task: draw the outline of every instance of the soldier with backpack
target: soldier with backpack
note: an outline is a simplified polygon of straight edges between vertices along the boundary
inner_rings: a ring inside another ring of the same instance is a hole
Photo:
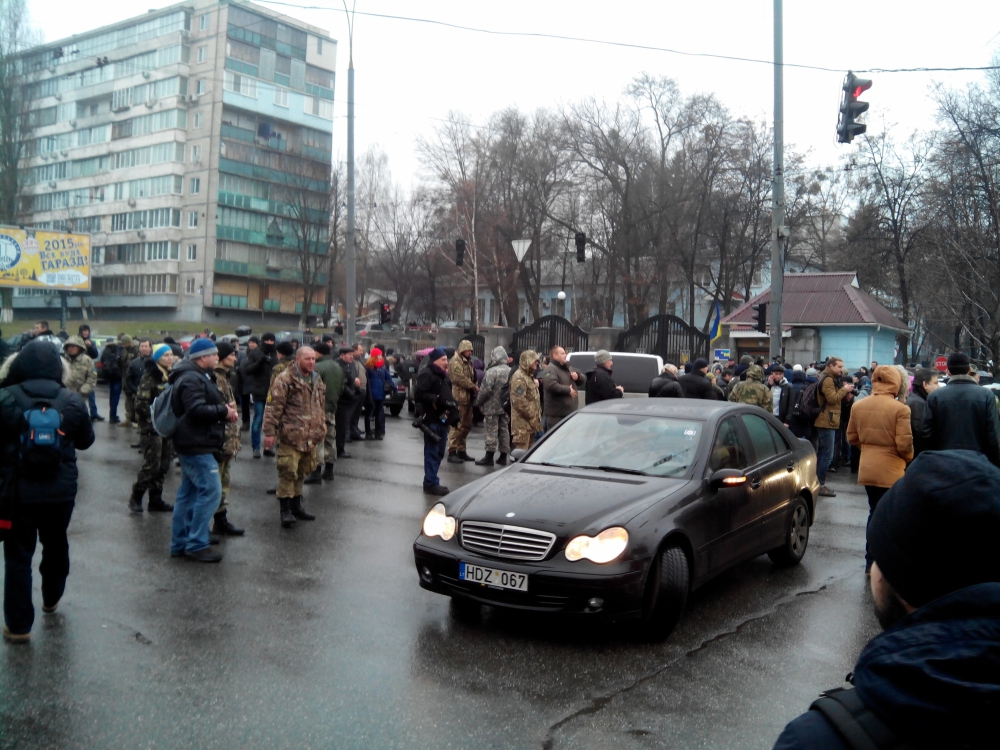
[[[67,532],[77,493],[76,449],[85,450],[93,444],[95,437],[86,404],[80,395],[62,386],[62,382],[68,375],[57,348],[47,341],[31,341],[0,368],[0,537],[3,541],[5,565],[4,611],[5,623],[3,638],[10,643],[28,643],[34,619],[32,600],[32,559],[38,540],[42,543],[41,584],[43,613],[54,613],[63,594],[69,570],[69,550]]]
[[[144,364],[144,371],[139,383],[134,402],[135,417],[138,421],[144,461],[133,487],[128,505],[130,512],[138,514],[143,512],[142,499],[147,490],[149,495],[148,510],[152,512],[168,512],[173,510],[173,506],[162,499],[163,483],[170,466],[173,451],[171,439],[160,436],[155,430],[152,420],[151,407],[154,401],[163,391],[175,359],[169,344],[160,343],[156,346]]]

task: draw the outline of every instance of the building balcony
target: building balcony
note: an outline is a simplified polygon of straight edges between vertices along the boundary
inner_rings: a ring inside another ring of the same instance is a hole
[[[265,280],[295,282],[302,283],[302,275],[299,269],[269,267],[263,264],[247,263],[229,260],[215,259],[214,264],[214,271],[218,274],[254,278]],[[316,283],[325,285],[327,278],[327,274],[317,274]]]

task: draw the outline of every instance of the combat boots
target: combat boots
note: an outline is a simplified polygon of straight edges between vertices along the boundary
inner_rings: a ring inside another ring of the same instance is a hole
[[[321,470],[317,465],[317,468],[313,471],[304,479],[303,484],[309,485],[322,484]]]
[[[149,489],[149,500],[147,508],[150,512],[172,512],[174,506],[162,500],[162,490]]]
[[[472,462],[476,460],[471,456],[464,450],[461,451],[456,454],[463,461]]]
[[[334,463],[325,463],[323,470],[322,477],[323,480],[328,480],[332,481],[334,478]]]
[[[296,519],[290,510],[291,498],[278,498],[280,506],[280,521],[283,528],[290,528],[295,525]]]
[[[508,461],[508,457],[506,453],[501,452],[498,457],[496,461],[496,465],[507,465]]]
[[[300,520],[309,521],[315,520],[315,516],[305,511],[302,506],[302,496],[300,495],[291,498],[290,511],[295,518]]]
[[[487,451],[485,455],[482,459],[476,461],[475,464],[479,466],[494,466],[494,451]]]
[[[145,490],[138,490],[134,489],[128,503],[128,507],[131,512],[138,514],[143,513],[143,507],[142,503]]]
[[[461,457],[458,453],[453,451],[454,452],[449,452],[447,460],[448,463],[452,463],[459,464],[463,463],[463,459]]]
[[[244,536],[245,530],[234,526],[227,518],[227,511],[223,510],[214,515],[214,526],[212,530],[215,534],[226,536]]]

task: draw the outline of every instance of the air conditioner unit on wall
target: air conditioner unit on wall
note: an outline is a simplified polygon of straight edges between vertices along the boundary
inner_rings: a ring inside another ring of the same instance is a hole
[[[127,201],[127,205],[130,207],[135,207],[136,205],[136,200],[133,198],[129,198]]]
[[[149,79],[151,74],[150,73],[149,71],[142,71],[142,74],[143,78],[148,79]]]
[[[145,106],[150,109],[151,109],[156,105],[157,101],[155,98],[150,98],[145,102]]]
[[[77,121],[75,120],[71,120],[69,123],[70,127],[74,129],[78,128],[77,127]]]
[[[180,32],[182,38],[190,38],[191,34],[191,32],[190,31],[186,29],[182,29]]]
[[[63,98],[61,93],[58,92],[54,94],[54,98],[57,100],[62,100],[62,98]]]

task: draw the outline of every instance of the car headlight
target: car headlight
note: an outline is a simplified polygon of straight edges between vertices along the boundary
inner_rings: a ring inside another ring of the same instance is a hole
[[[456,519],[447,515],[445,507],[443,503],[438,503],[431,508],[423,522],[422,530],[424,534],[429,537],[440,536],[443,540],[448,541],[454,536],[456,527]]]
[[[625,528],[619,527],[613,527],[603,531],[595,537],[579,536],[572,539],[568,544],[565,550],[565,556],[570,561],[586,559],[596,563],[607,563],[619,557],[626,548],[628,541],[628,534]]]

